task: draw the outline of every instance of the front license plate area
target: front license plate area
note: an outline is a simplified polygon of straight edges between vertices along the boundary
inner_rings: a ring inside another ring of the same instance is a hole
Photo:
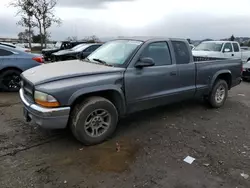
[[[30,119],[28,112],[24,107],[23,109],[23,115],[24,119],[26,122],[30,122],[31,121],[31,117]]]

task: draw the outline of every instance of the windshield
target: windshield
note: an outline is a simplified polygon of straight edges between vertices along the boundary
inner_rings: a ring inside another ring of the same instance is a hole
[[[56,42],[55,46],[56,48],[60,48],[62,44],[62,42]]]
[[[97,59],[98,59],[105,62],[110,65],[119,66],[123,65],[127,59],[142,43],[141,41],[125,40],[114,40],[116,41],[112,41],[108,42],[99,48],[90,55],[89,54],[88,58],[90,61],[94,61]]]
[[[209,42],[204,42],[200,44],[195,48],[193,49],[196,51],[217,51],[217,52],[221,51],[223,43]]]

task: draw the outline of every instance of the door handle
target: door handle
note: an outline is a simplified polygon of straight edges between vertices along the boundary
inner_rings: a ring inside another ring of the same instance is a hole
[[[234,54],[231,55],[234,56]]]
[[[170,72],[171,77],[172,76],[176,76],[178,74],[174,71],[172,72]]]

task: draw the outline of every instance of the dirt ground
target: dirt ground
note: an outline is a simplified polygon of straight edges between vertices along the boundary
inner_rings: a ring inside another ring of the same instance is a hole
[[[209,108],[200,101],[190,101],[159,108],[135,114],[121,121],[116,134],[112,139],[100,145],[89,147],[85,147],[75,140],[68,130],[58,131],[47,131],[23,122],[22,115],[22,107],[17,93],[0,93],[0,188],[28,188],[32,187],[39,188],[94,188],[98,187],[105,188],[125,188],[135,187],[158,188],[162,187],[167,188],[250,188],[250,177],[242,177],[241,173],[250,174],[250,83],[243,83],[231,91],[228,99],[224,107],[218,110]],[[187,156],[193,156],[196,160],[191,164],[187,164],[182,160]],[[120,152],[115,151],[117,142],[120,147]]]

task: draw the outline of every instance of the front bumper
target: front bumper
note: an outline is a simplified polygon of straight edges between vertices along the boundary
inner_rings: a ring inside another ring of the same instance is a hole
[[[33,121],[38,125],[43,128],[48,129],[61,129],[66,128],[68,122],[70,111],[70,107],[54,108],[44,108],[35,104],[32,104],[28,102],[25,98],[23,89],[20,89],[19,93],[23,104],[24,104],[24,111],[26,121],[32,120]]]

